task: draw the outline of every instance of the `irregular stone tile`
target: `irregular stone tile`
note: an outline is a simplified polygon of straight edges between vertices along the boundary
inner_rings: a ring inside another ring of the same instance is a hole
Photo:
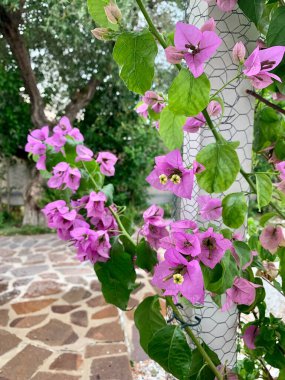
[[[114,379],[123,380],[132,380],[132,376],[130,366],[129,360],[127,355],[123,355],[115,357],[107,358],[102,358],[94,359],[91,366],[91,373],[90,380],[96,380],[100,379],[105,380],[116,380]]]
[[[22,302],[16,303],[11,305],[14,310],[17,314],[26,314],[34,312],[41,310],[45,308],[57,300],[55,299],[46,299],[42,300],[38,300]]]
[[[20,294],[20,291],[18,289],[14,289],[8,292],[4,293],[3,292],[0,296],[0,305],[3,305],[9,302]]]
[[[30,345],[28,345],[4,366],[1,371],[1,375],[7,376],[7,378],[13,380],[30,380],[33,375],[44,361],[46,359],[53,353],[48,350]]]
[[[88,321],[87,312],[83,310],[81,310],[79,311],[73,312],[70,317],[71,319],[71,323],[72,323],[79,326],[83,327],[87,327],[88,325]]]
[[[140,338],[139,333],[135,325],[133,323],[131,337],[132,344],[131,359],[136,362],[147,360],[148,358],[147,354],[145,353],[141,347],[140,342]]]
[[[45,372],[39,372],[30,380],[80,380],[80,376],[76,376],[68,375],[64,373]],[[97,380],[99,380],[98,378]]]
[[[40,274],[40,277],[44,279],[59,279],[59,277],[57,273],[50,272],[52,273],[46,273]]]
[[[64,262],[68,259],[69,259],[68,255],[66,254],[59,253],[61,254],[55,253],[57,254],[53,253],[49,253],[48,255],[51,262],[53,263]]]
[[[124,341],[124,335],[121,327],[119,323],[117,322],[114,322],[110,323],[106,323],[99,326],[90,328],[87,333],[86,337],[101,341],[114,342],[119,342]]]
[[[56,294],[60,293],[62,290],[63,284],[50,280],[45,280],[41,281],[36,281],[31,284],[24,295],[24,298],[32,298],[49,295]]]
[[[85,358],[95,357],[104,356],[109,356],[122,353],[127,352],[127,346],[121,343],[114,343],[112,344],[103,344],[89,345],[86,347],[85,354]]]
[[[137,293],[145,287],[145,284],[144,283],[140,283],[138,287],[132,292],[132,294],[136,294]]]
[[[72,283],[70,284],[83,285],[87,285],[87,281],[82,277],[76,276],[69,276],[65,278],[67,282]]]
[[[2,355],[17,346],[21,341],[16,335],[12,334],[7,331],[3,330],[0,330],[0,355]]]
[[[53,305],[52,308],[51,308],[54,313],[63,314],[67,313],[79,307],[81,305]]]
[[[31,255],[27,256],[27,260],[26,260],[25,264],[35,264],[44,263],[46,260],[46,256],[42,254],[33,254],[35,255]]]
[[[107,305],[105,300],[103,296],[101,295],[96,297],[95,297],[86,302],[88,306],[93,307],[101,306],[106,305]]]
[[[58,370],[69,371],[78,370],[81,365],[82,365],[83,361],[83,359],[81,355],[73,353],[63,353],[51,364],[49,368],[54,370]]]
[[[93,314],[91,318],[93,319],[97,319],[110,318],[118,316],[118,311],[116,307],[111,305]]]
[[[90,287],[92,291],[101,291],[101,283],[100,285],[99,281],[95,280],[91,282]]]
[[[133,321],[134,319],[134,315],[135,309],[131,309],[133,310],[127,310],[125,313],[125,314],[129,320]]]
[[[26,285],[33,280],[31,279],[33,278],[24,278],[16,280],[13,284],[13,287],[21,287]]]
[[[5,310],[0,310],[0,326],[6,326],[8,322],[9,318],[9,310],[3,309]]]
[[[132,297],[131,297],[128,304],[128,308],[133,308],[137,306],[139,305],[137,304],[141,303],[136,299]]]
[[[75,267],[72,267],[68,268],[58,268],[57,271],[66,276],[70,276],[74,275],[78,276],[82,275],[83,276],[90,274],[94,274],[94,272],[91,268],[87,267],[81,268]]]
[[[46,314],[42,315],[30,316],[18,318],[14,320],[10,323],[10,327],[25,328],[29,328],[34,326],[40,323],[45,320],[48,314]]]
[[[4,266],[0,266],[0,274],[5,273],[7,273],[12,267],[12,265],[2,265]]]
[[[1,293],[5,292],[8,288],[8,282],[0,281],[0,293]]]
[[[9,257],[15,255],[16,251],[12,249],[6,248],[0,248],[0,256],[4,258],[7,257]],[[2,241],[1,242],[2,244]]]
[[[78,335],[74,332],[71,326],[59,320],[55,319],[51,319],[46,325],[37,329],[30,331],[27,335],[27,337],[33,340],[37,340],[51,346],[60,346],[73,343],[78,339]]]
[[[40,265],[36,266],[22,267],[14,269],[11,271],[14,276],[19,277],[26,277],[35,275],[48,270],[48,266],[46,265]]]
[[[82,287],[73,287],[62,297],[66,302],[71,304],[76,303],[84,299],[89,298],[92,294],[84,288]]]

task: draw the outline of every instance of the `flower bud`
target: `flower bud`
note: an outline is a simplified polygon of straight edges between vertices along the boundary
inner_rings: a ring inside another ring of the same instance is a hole
[[[167,61],[172,64],[179,64],[184,57],[184,53],[180,51],[178,51],[174,46],[170,46],[165,49],[165,53]]]
[[[111,0],[109,4],[106,6],[104,8],[107,18],[112,24],[116,24],[119,23],[122,18],[122,15],[120,10],[116,4]]]
[[[243,63],[245,58],[246,52],[246,50],[244,44],[241,42],[237,42],[233,49],[233,59],[235,63]]]
[[[206,21],[202,27],[200,29],[201,32],[210,31],[215,31],[216,26],[216,22],[215,22],[214,18],[210,18],[210,19]]]
[[[95,28],[95,29],[91,31],[95,38],[99,40],[105,41],[109,39],[109,29],[105,28]]]
[[[207,108],[207,110],[210,116],[215,116],[213,117],[219,116],[222,112],[222,108],[221,104],[217,101],[214,101],[214,100],[210,102]]]

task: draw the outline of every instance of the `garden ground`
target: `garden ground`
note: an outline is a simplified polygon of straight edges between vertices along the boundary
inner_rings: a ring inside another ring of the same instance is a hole
[[[0,237],[0,367],[0,379],[19,380],[77,380],[81,379],[112,380],[130,380],[134,377],[138,379],[137,371],[131,370],[130,363],[147,359],[139,346],[138,334],[134,326],[132,307],[148,295],[154,294],[146,274],[139,272],[139,279],[141,284],[130,301],[130,310],[123,313],[113,306],[106,304],[101,294],[99,285],[91,265],[87,263],[80,264],[75,258],[74,252],[66,243],[59,241],[55,235],[47,234],[46,235],[26,236]],[[152,376],[157,377],[154,370]]]

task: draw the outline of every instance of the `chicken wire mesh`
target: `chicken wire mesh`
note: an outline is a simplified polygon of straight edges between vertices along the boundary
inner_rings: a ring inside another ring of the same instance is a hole
[[[255,48],[258,35],[256,29],[238,9],[230,13],[221,12],[212,0],[209,5],[206,1],[196,0],[187,0],[185,4],[185,19],[188,23],[201,27],[206,20],[213,17],[216,22],[216,32],[222,38],[223,43],[216,54],[208,63],[205,70],[211,81],[212,94],[237,75],[237,66],[233,63],[232,50],[236,42],[242,41],[250,53]],[[193,317],[201,318],[199,325],[193,328],[197,333],[217,354],[222,362],[230,367],[235,365],[237,358],[237,324],[238,314],[236,308],[226,312],[221,312],[208,295],[204,307],[200,309],[195,309],[185,306],[181,310],[185,320],[193,323]],[[245,90],[250,88],[250,84],[243,80],[232,82],[219,96],[223,99],[225,109],[219,129],[227,140],[237,141],[241,144],[237,150],[242,167],[247,171],[251,171],[251,159],[254,113],[254,104],[248,97]],[[187,166],[191,164],[199,151],[214,141],[211,131],[206,127],[200,129],[199,133],[188,133],[184,135],[183,156],[184,161]],[[204,223],[199,216],[197,199],[199,195],[204,195],[196,183],[193,190],[193,196],[191,200],[181,199],[174,199],[174,219],[195,219],[202,227]],[[226,193],[249,191],[248,185],[240,174],[235,182]],[[215,221],[216,225],[221,225],[221,221]],[[240,233],[245,233],[243,228]]]

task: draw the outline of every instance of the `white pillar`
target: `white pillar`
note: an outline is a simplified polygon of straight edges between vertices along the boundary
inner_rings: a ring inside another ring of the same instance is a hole
[[[203,0],[190,0],[186,18],[189,23],[201,27],[208,18],[213,17],[217,24],[217,33],[222,38],[223,43],[216,54],[207,65],[206,70],[211,82],[213,93],[237,74],[237,66],[233,64],[232,55],[232,50],[236,42],[242,41],[245,45],[249,54],[255,48],[258,35],[256,29],[239,10],[229,13],[224,13],[219,10],[214,1],[209,5]],[[225,111],[220,130],[225,138],[232,141],[240,141],[238,152],[241,164],[244,169],[250,171],[254,114],[254,104],[244,91],[251,86],[246,80],[239,83],[234,83],[224,90],[221,96],[224,101]],[[229,367],[234,366],[236,361],[236,344],[237,310],[234,309],[227,313],[221,313],[208,296],[204,309],[196,310],[194,315],[201,316],[203,320],[196,330],[204,341],[217,353],[222,363],[227,363]],[[200,129],[199,134],[185,134],[183,153],[186,164],[191,164],[201,149],[214,141],[210,130],[206,127]],[[199,218],[198,213],[197,197],[203,193],[196,184],[193,193],[193,199],[189,201],[184,199],[176,203],[180,211],[175,214],[182,219],[196,219],[202,226],[202,222]],[[227,192],[249,191],[248,185],[240,175],[236,181]],[[193,309],[188,311],[190,318]]]

